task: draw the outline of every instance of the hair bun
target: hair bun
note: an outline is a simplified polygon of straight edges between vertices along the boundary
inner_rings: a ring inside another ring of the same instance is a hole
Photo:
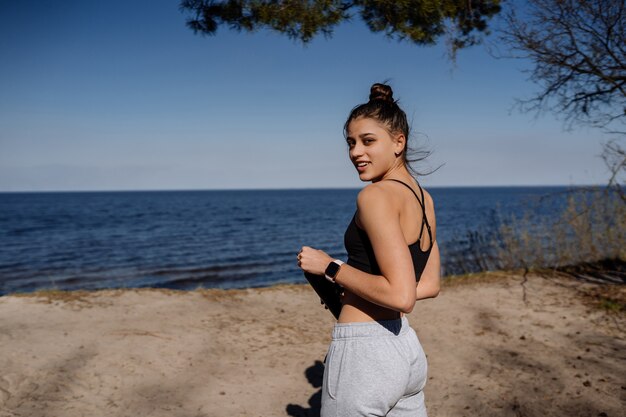
[[[370,92],[369,99],[370,102],[379,100],[390,103],[394,103],[393,94],[391,87],[385,84],[377,83],[372,85]]]

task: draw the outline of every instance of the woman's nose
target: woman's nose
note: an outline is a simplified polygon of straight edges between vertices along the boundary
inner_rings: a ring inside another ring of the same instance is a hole
[[[350,157],[354,159],[362,155],[363,153],[363,146],[358,144],[355,144],[350,150]]]

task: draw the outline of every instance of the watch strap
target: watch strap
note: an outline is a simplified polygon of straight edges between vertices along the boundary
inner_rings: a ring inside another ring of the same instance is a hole
[[[330,282],[335,283],[335,279],[340,269],[341,265],[345,264],[344,263],[343,261],[335,259],[335,260],[331,261],[325,272],[325,278],[330,281]],[[337,267],[333,274],[331,275],[328,274],[328,270],[332,265],[330,264],[334,264],[338,266]]]

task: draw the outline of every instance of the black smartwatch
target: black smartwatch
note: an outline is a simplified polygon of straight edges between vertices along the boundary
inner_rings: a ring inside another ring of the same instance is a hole
[[[330,262],[325,271],[325,275],[326,279],[333,283],[335,283],[335,279],[339,271],[341,266],[344,262],[343,262],[339,260],[332,260],[334,261]]]

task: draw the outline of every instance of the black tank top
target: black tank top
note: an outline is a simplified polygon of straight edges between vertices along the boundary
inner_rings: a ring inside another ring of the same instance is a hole
[[[344,243],[348,256],[347,264],[365,272],[376,275],[382,274],[376,260],[373,248],[365,230],[361,229],[356,223],[356,212],[344,234]],[[419,280],[428,260],[433,244],[432,236],[430,226],[427,219],[423,191],[418,184],[421,196],[421,200],[409,185],[399,180],[389,179],[398,182],[410,189],[418,201],[423,213],[421,226],[419,235],[416,242],[408,246],[410,251],[415,271],[416,281],[420,281]],[[426,251],[422,251],[420,244],[423,232],[425,224],[429,236],[430,246]]]

